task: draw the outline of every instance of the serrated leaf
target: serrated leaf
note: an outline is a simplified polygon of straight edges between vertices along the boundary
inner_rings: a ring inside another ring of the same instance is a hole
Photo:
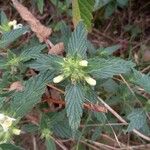
[[[0,148],[3,150],[24,150],[24,149],[13,144],[7,143],[3,143],[5,144],[0,144]]]
[[[65,91],[66,93],[65,98],[66,104],[67,116],[69,120],[69,124],[72,130],[75,131],[77,130],[80,124],[81,117],[83,112],[82,107],[84,100],[85,99],[84,94],[83,87],[79,84],[71,84],[66,87],[66,91]]]
[[[29,67],[33,68],[37,70],[43,71],[48,70],[58,70],[62,69],[62,65],[61,65],[63,61],[63,58],[59,56],[53,55],[47,55],[41,54],[39,55],[38,55],[37,59],[30,64],[29,63]]]
[[[25,49],[23,50],[19,57],[20,57],[24,60],[22,61],[26,61],[32,58],[34,58],[38,57],[39,53],[40,55],[41,50],[42,50],[47,46],[45,45],[40,45],[42,44],[39,45]]]
[[[21,27],[23,28],[13,30],[9,32],[4,33],[0,41],[0,48],[6,48],[9,44],[13,42],[27,31],[27,28],[25,27]]]
[[[83,21],[86,26],[88,30],[91,30],[91,25],[92,27],[91,21],[93,17],[92,14],[92,12],[94,8],[94,0],[74,0],[72,1],[73,17],[73,21],[75,28],[79,22],[82,21]]]
[[[118,44],[116,45],[115,45],[105,48],[100,51],[100,55],[104,56],[108,56],[114,54],[112,53],[116,51],[122,46]]]
[[[87,57],[86,56],[87,46],[87,33],[84,26],[82,22],[80,22],[77,26],[75,30],[72,34],[70,40],[69,38],[68,49],[68,55],[71,55],[72,56],[76,54],[82,57],[83,58]]]
[[[98,59],[94,58],[96,59],[90,59],[89,62],[89,73],[93,75],[94,77],[98,79],[101,78],[111,78],[115,75],[119,75],[120,74],[129,72],[135,65],[134,63],[130,61],[126,61],[122,59],[114,58],[106,59],[100,58],[102,59]]]
[[[128,125],[127,131],[129,132],[133,130],[133,129],[137,129],[137,130],[142,128],[146,123],[147,125],[146,118],[146,114],[143,110],[139,108],[140,109],[134,109],[127,117],[129,121],[130,119],[129,127]]]
[[[54,141],[50,138],[48,140],[48,138],[45,140],[46,150],[56,150],[56,146]]]
[[[145,91],[149,93],[150,93],[150,76],[148,75],[143,74],[140,72],[134,69],[134,75],[131,80],[131,82],[132,82],[138,85],[143,88],[144,88]]]
[[[12,101],[11,105],[11,109],[14,115],[14,117],[22,117],[27,113],[40,101],[41,97],[45,90],[46,84],[47,82],[51,82],[54,76],[54,73],[52,72],[44,72],[35,77],[33,77],[27,81],[24,87],[24,90],[21,92],[16,93],[13,98]]]

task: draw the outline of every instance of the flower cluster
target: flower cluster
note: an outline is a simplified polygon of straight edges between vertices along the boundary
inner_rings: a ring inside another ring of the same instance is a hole
[[[2,127],[4,132],[7,132],[12,125],[15,120],[16,122],[16,119],[14,118],[12,118],[8,116],[1,113],[0,114],[0,124]],[[13,134],[18,135],[21,133],[21,130],[14,128],[12,130]]]
[[[74,81],[72,82],[79,80],[83,81],[85,80],[89,85],[94,86],[96,85],[96,80],[91,77],[84,71],[85,67],[89,66],[88,65],[88,61],[86,60],[81,60],[69,58],[64,58],[64,62],[62,66],[63,66],[63,70],[62,74],[59,75],[54,78],[53,77],[53,82],[56,83],[58,83],[64,80],[65,78],[70,77],[71,77],[71,81]]]
[[[14,21],[10,21],[8,24],[9,27],[13,27],[13,30],[18,29],[23,27],[23,25],[19,23],[18,25],[16,20],[12,20]]]

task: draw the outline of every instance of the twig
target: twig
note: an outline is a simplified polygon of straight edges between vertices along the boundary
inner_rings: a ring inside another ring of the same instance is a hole
[[[98,99],[108,110],[109,111],[121,122],[126,124],[127,125],[129,124],[114,110],[106,103],[99,97],[97,97]],[[133,132],[136,134],[140,137],[150,142],[150,138],[147,136],[139,132],[138,130],[134,129],[133,128]]]
[[[114,126],[123,126],[128,124],[125,123],[111,123],[107,124],[87,124],[86,126],[88,127],[94,127],[105,126],[103,125],[107,126],[111,126],[109,125]],[[82,125],[81,123],[80,127],[84,127],[85,125]]]
[[[61,150],[68,150],[61,142],[57,140],[53,137],[51,135],[51,139],[61,148],[63,149]]]
[[[94,145],[100,148],[104,147],[108,149],[106,150],[110,149],[111,150],[116,150],[116,148],[102,143],[97,142],[90,140],[86,139],[85,141],[86,141],[93,144]]]

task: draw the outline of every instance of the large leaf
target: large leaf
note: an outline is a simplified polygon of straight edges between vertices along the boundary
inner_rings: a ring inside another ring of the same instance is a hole
[[[9,32],[4,33],[0,41],[0,48],[4,48],[8,46],[8,45],[14,41],[26,32],[27,32],[27,28],[25,27],[21,27],[23,28],[13,30]]]
[[[143,128],[148,126],[144,126],[147,125],[146,117],[146,113],[141,109],[140,108],[138,109],[134,109],[127,117],[130,121],[129,125],[127,129],[128,132],[132,131],[133,129],[137,129],[138,130]]]
[[[82,56],[84,58],[86,57],[87,43],[87,34],[84,26],[82,22],[80,22],[77,26],[75,30],[72,34],[70,40],[69,38],[68,49],[68,54],[71,55],[71,56],[76,54]]]
[[[44,70],[42,71],[49,70],[58,70],[62,69],[62,66],[63,58],[59,56],[53,55],[48,55],[40,54],[35,61],[34,61],[30,64],[29,65],[30,67],[35,69],[38,70]]]
[[[26,83],[23,91],[21,92],[16,93],[13,99],[12,98],[11,108],[13,112],[15,118],[16,117],[23,117],[29,111],[40,101],[41,97],[45,90],[46,84],[46,83],[51,82],[51,81],[53,78],[53,72],[45,72],[35,77],[30,78]]]
[[[91,23],[92,17],[93,19],[92,12],[94,8],[94,0],[74,0],[72,1],[73,15],[73,22],[76,27],[77,25],[80,21],[83,21],[86,26],[88,30],[90,30],[92,25]]]
[[[73,131],[76,131],[79,126],[81,118],[83,112],[82,107],[84,100],[85,96],[84,98],[84,94],[83,87],[79,84],[71,84],[66,87],[66,93],[65,97],[66,105],[67,115],[69,119],[69,124]]]
[[[98,59],[94,58],[96,59],[90,59],[89,62],[89,73],[93,75],[94,77],[99,78],[110,78],[114,76],[114,75],[118,75],[123,73],[127,73],[132,68],[136,65],[130,61],[126,61],[122,59],[114,58],[106,59],[100,58],[102,59]]]

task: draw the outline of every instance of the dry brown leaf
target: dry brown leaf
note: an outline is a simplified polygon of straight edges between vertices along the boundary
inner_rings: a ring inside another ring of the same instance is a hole
[[[52,33],[52,29],[47,27],[46,27],[40,23],[40,21],[36,19],[28,9],[16,0],[10,0],[14,3],[13,4],[19,13],[23,20],[25,20],[30,26],[32,31],[35,32],[35,33],[39,40],[41,42],[45,41],[51,34]]]
[[[148,50],[147,50],[144,52],[143,59],[145,62],[149,62],[150,60],[150,51]]]
[[[58,54],[62,54],[64,51],[64,44],[61,42],[52,47],[51,48],[48,53],[49,54],[56,54],[54,55]]]
[[[12,90],[21,91],[23,90],[23,86],[20,81],[15,81],[17,82],[13,82],[10,86],[9,91],[14,91]]]

